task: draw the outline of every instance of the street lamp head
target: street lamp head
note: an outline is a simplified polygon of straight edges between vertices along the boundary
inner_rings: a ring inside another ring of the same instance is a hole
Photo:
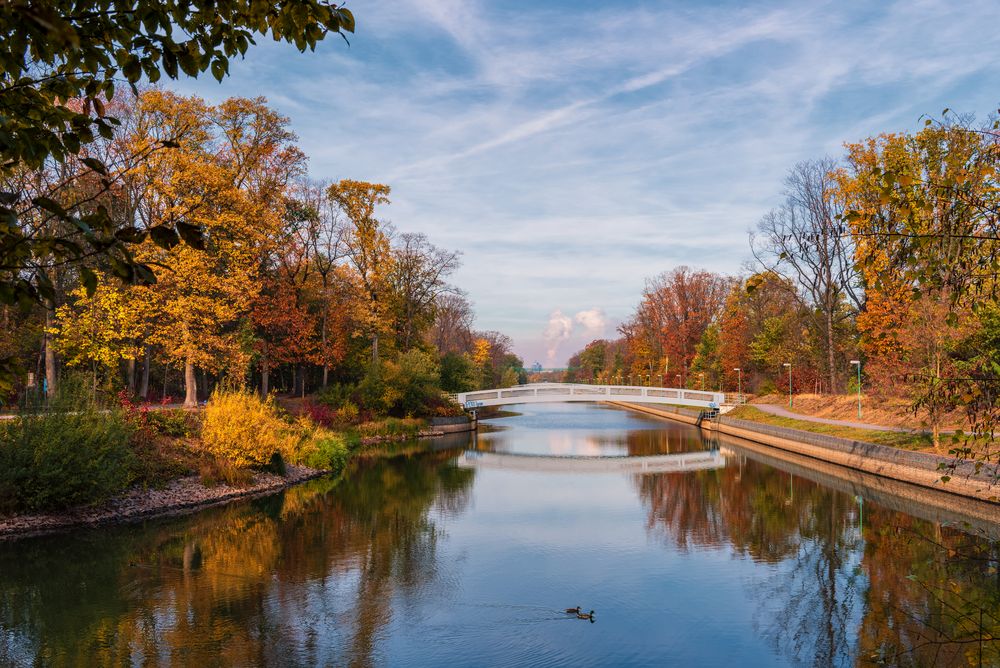
[[[860,365],[860,360],[850,360],[850,364],[855,365]]]
[[[737,371],[741,371],[741,368],[735,368],[732,370]]]
[[[783,363],[782,367],[789,367],[792,365],[789,363]]]

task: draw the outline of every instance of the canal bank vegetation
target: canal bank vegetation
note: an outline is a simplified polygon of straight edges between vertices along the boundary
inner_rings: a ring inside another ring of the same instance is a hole
[[[103,113],[117,120],[81,154],[22,164],[0,175],[4,191],[18,194],[17,231],[50,239],[24,266],[4,263],[0,278],[0,404],[14,418],[1,428],[7,508],[65,507],[79,502],[96,503],[129,485],[160,485],[182,473],[231,484],[246,482],[278,452],[283,463],[338,471],[351,448],[426,434],[432,420],[462,414],[448,393],[523,382],[522,364],[504,333],[476,330],[473,304],[449,279],[460,264],[460,254],[437,246],[421,233],[400,231],[381,215],[390,202],[390,186],[347,179],[332,183],[308,178],[307,159],[285,119],[262,98],[233,98],[214,104],[159,88],[114,91],[102,105]],[[62,240],[94,232],[117,250],[66,258]],[[76,475],[91,482],[93,490],[73,491]],[[13,284],[35,286],[29,294],[6,289]],[[64,383],[76,409],[64,408]]]
[[[177,478],[196,476],[204,486],[250,487],[259,472],[285,476],[290,465],[339,474],[352,451],[346,436],[285,412],[271,402],[245,390],[220,390],[214,394],[201,414],[177,409],[154,411],[123,398],[120,404],[103,405],[96,401],[86,385],[68,377],[57,395],[47,404],[0,423],[0,515],[93,506],[106,502],[132,488],[161,488]]]
[[[995,471],[997,455],[993,437],[1000,420],[1000,305],[996,275],[1000,260],[1000,127],[993,119],[983,123],[947,111],[915,132],[884,134],[847,144],[843,156],[801,162],[790,169],[783,185],[783,201],[761,219],[749,239],[752,261],[743,275],[729,276],[681,266],[649,278],[634,313],[620,326],[618,339],[593,341],[571,358],[566,380],[675,385],[748,394],[836,394],[858,398],[862,415],[884,403],[905,403],[912,427],[928,431],[935,451],[978,460]],[[942,434],[959,416],[964,433],[978,435],[976,443]]]

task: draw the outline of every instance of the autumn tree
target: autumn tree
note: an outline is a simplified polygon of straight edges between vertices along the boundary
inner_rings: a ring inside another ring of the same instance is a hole
[[[399,236],[392,252],[393,260],[388,278],[395,319],[396,336],[402,351],[408,351],[418,339],[421,332],[426,330],[433,323],[435,306],[443,295],[453,290],[444,279],[459,267],[459,253],[438,248],[429,242],[424,234],[403,233]]]
[[[989,339],[976,336],[984,318],[996,304],[995,273],[1000,261],[996,224],[997,144],[995,135],[959,121],[939,124],[930,122],[919,133],[884,135],[848,146],[847,167],[838,175],[847,206],[845,218],[856,241],[857,261],[868,292],[868,308],[857,318],[862,344],[868,355],[870,367],[891,370],[895,391],[909,391],[915,409],[924,411],[936,432],[941,413],[955,406],[964,407],[975,431],[991,433],[997,423],[998,378],[991,364],[978,364],[992,357],[989,351],[974,348]]]
[[[456,290],[439,294],[434,305],[434,319],[427,334],[430,343],[443,354],[459,354],[471,351],[473,343],[472,330],[474,319],[473,308],[466,295]]]
[[[621,330],[632,345],[634,361],[638,364],[637,371],[644,370],[651,376],[656,375],[658,370],[669,366],[678,370],[684,385],[699,342],[705,331],[718,315],[730,286],[729,279],[706,271],[680,267],[647,280],[642,299],[631,320],[624,325]]]
[[[389,203],[390,186],[346,179],[329,186],[327,193],[331,201],[336,204],[348,221],[349,231],[345,238],[347,255],[355,271],[356,279],[363,296],[359,319],[371,343],[371,359],[373,367],[379,363],[379,343],[380,335],[390,330],[388,317],[390,288],[390,278],[394,263],[390,242],[388,225],[375,217],[376,206]]]
[[[305,184],[301,189],[303,202],[313,210],[314,216],[309,219],[311,224],[308,228],[307,242],[311,249],[311,261],[318,279],[319,321],[319,343],[315,360],[322,368],[322,386],[327,387],[331,365],[342,361],[345,357],[348,331],[351,327],[348,321],[350,292],[350,276],[341,262],[348,252],[347,243],[348,226],[340,209],[326,194],[327,187],[319,184]]]
[[[843,356],[844,342],[836,337],[840,326],[845,320],[855,317],[864,305],[864,291],[854,265],[854,243],[842,221],[844,201],[837,186],[835,173],[838,166],[833,159],[801,162],[792,168],[785,180],[785,199],[782,205],[765,215],[758,225],[758,233],[751,236],[751,249],[762,268],[797,283],[809,306],[815,309],[820,321],[815,329],[820,332],[825,350],[825,370],[829,390],[833,392],[843,385],[838,380],[846,364]]]
[[[164,74],[176,80],[182,73],[193,78],[208,70],[220,82],[228,72],[230,58],[245,54],[257,34],[292,43],[300,50],[312,48],[330,32],[354,31],[354,17],[348,9],[322,2],[295,0],[278,4],[248,0],[231,3],[202,2],[164,3],[144,0],[124,6],[104,0],[79,2],[7,2],[0,18],[0,133],[0,216],[5,222],[0,240],[0,302],[46,301],[50,313],[55,309],[53,270],[87,261],[130,282],[151,283],[156,277],[150,265],[139,258],[132,245],[144,242],[147,233],[114,216],[108,206],[92,206],[95,197],[113,188],[129,170],[89,153],[97,138],[111,139],[122,122],[107,109],[122,81],[134,88],[144,78],[153,84]],[[189,220],[162,219],[151,239],[166,248],[181,240],[201,246],[200,230]],[[0,383],[10,385],[13,360],[0,358]],[[75,183],[84,176],[98,187],[82,193]],[[48,172],[58,176],[46,185],[35,176]],[[155,145],[155,150],[177,146],[172,138]],[[88,274],[87,290],[93,289],[93,274]]]
[[[157,93],[145,99],[161,122],[187,123],[198,129],[178,149],[162,154],[162,159],[150,164],[152,194],[142,212],[148,226],[155,225],[160,219],[183,216],[206,230],[208,241],[206,251],[179,244],[167,250],[146,245],[142,258],[172,268],[157,275],[157,284],[148,290],[160,314],[152,338],[172,360],[184,366],[186,394],[185,405],[197,404],[196,366],[243,375],[250,354],[240,342],[237,325],[248,314],[259,285],[261,259],[283,223],[282,186],[300,170],[305,158],[294,147],[294,136],[285,127],[287,120],[266,107],[263,100],[234,99],[212,108],[198,100]]]
[[[762,387],[773,388],[784,363],[794,363],[795,381],[811,375],[810,349],[822,350],[821,340],[810,340],[807,331],[810,321],[810,313],[796,293],[796,283],[770,272],[763,272],[751,276],[741,284],[735,286],[729,295],[720,320],[720,357],[731,385],[736,384],[736,373],[731,370],[740,366],[744,380],[744,387],[755,388]],[[818,366],[822,366],[822,355],[819,355]]]
[[[142,324],[148,316],[143,303],[136,293],[125,286],[115,284],[116,279],[102,279],[92,294],[88,294],[84,286],[80,285],[69,294],[71,301],[58,308],[56,324],[52,332],[56,348],[66,361],[67,366],[87,368],[91,371],[93,387],[96,392],[101,377],[107,379],[109,373],[117,373],[122,362],[134,361],[141,353],[137,344],[142,334]]]

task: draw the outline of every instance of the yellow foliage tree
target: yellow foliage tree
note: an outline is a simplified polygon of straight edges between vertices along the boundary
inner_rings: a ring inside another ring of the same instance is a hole
[[[241,340],[240,326],[260,288],[260,259],[277,237],[282,224],[284,187],[303,168],[304,156],[293,145],[294,135],[286,129],[287,120],[266,107],[264,99],[234,99],[212,108],[199,100],[157,91],[144,95],[141,102],[151,121],[148,126],[162,132],[165,125],[182,124],[186,131],[178,149],[160,154],[144,166],[149,191],[142,213],[146,225],[154,234],[157,226],[170,221],[183,221],[203,227],[208,242],[203,250],[184,244],[165,250],[148,242],[138,251],[140,259],[171,268],[157,273],[157,283],[147,289],[157,317],[149,342],[160,345],[171,360],[185,368],[186,406],[197,405],[196,367],[229,372],[242,377],[249,364],[250,352]],[[149,141],[140,134],[137,141]]]
[[[346,242],[348,253],[362,297],[360,304],[359,319],[371,340],[372,365],[378,365],[380,336],[391,330],[392,323],[388,319],[389,299],[389,278],[394,263],[385,223],[375,218],[375,208],[379,205],[389,203],[390,186],[385,185],[344,179],[329,187],[327,193],[330,200],[338,206],[350,222],[350,227]]]
[[[135,360],[139,353],[138,342],[141,336],[146,314],[145,304],[124,285],[101,279],[90,297],[82,284],[69,294],[71,301],[57,308],[56,325],[50,329],[56,349],[65,359],[68,367],[89,367],[93,375],[93,382],[96,389],[100,372],[114,372],[124,360]]]

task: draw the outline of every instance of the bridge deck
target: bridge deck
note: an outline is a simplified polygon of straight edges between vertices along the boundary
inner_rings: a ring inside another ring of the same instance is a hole
[[[721,393],[674,388],[634,386],[577,384],[565,383],[536,383],[508,388],[491,389],[456,394],[455,399],[467,409],[523,403],[628,401],[638,403],[685,405],[700,408],[720,407],[725,401],[725,395]]]

